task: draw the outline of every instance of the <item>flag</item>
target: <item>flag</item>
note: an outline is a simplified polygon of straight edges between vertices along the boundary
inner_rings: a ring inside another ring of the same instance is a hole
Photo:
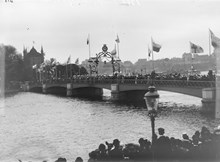
[[[67,64],[69,64],[71,61],[71,56],[69,56],[67,60]]]
[[[77,58],[75,62],[75,64],[79,64],[79,58]]]
[[[87,42],[87,46],[90,42],[90,36],[88,34]]]
[[[220,47],[220,38],[216,37],[213,32],[209,29],[211,39],[211,43],[214,48],[219,47]]]
[[[190,43],[190,52],[193,53],[203,53],[204,52],[203,48],[191,42]]]
[[[151,51],[149,47],[148,48],[148,57],[152,56],[151,55]]]
[[[152,38],[151,37],[152,45],[152,50],[156,52],[159,52],[161,48],[161,45],[158,44],[154,42]]]
[[[117,53],[116,48],[116,44],[114,48],[111,52],[112,55],[116,55]]]
[[[117,36],[117,37],[115,41],[118,43],[120,43],[120,41],[118,35]]]

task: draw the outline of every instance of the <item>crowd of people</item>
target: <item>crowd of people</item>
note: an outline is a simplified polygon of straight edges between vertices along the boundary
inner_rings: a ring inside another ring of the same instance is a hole
[[[114,139],[112,143],[106,142],[100,144],[98,148],[93,151],[89,152],[89,158],[88,162],[110,161],[114,162],[118,161],[122,162],[123,161],[133,161],[131,162],[145,161],[154,162],[152,161],[161,162],[198,162],[202,161],[207,162],[216,162],[220,160],[220,156],[219,152],[220,148],[220,125],[215,131],[211,133],[208,128],[202,127],[201,131],[196,131],[191,138],[186,134],[182,134],[182,139],[178,139],[173,137],[169,137],[165,135],[165,132],[164,128],[158,128],[158,136],[156,133],[151,141],[143,138],[138,139],[138,144],[130,143],[121,146],[119,139]],[[67,162],[66,158],[59,158],[54,162]],[[81,157],[77,157],[75,162],[83,162],[83,159]]]
[[[121,162],[125,161],[134,162],[141,162],[145,161],[154,162],[202,162],[200,161],[209,162],[220,162],[220,156],[219,152],[220,148],[220,125],[219,127],[212,132],[206,127],[202,127],[201,131],[195,131],[191,138],[186,134],[187,133],[182,134],[182,139],[171,137],[165,136],[165,128],[158,128],[158,135],[155,133],[151,141],[147,139],[141,138],[138,140],[138,144],[130,143],[122,145],[118,139],[114,139],[112,143],[106,142],[100,144],[98,148],[94,150],[89,153],[89,158],[88,162],[102,162],[106,161],[111,162]],[[60,157],[53,162],[67,162],[67,158]],[[83,159],[81,157],[77,157],[74,162],[83,162]],[[17,161],[22,162],[21,159]],[[42,162],[47,162],[46,160]]]
[[[63,76],[62,78],[55,78],[55,77],[48,79],[48,78],[41,81],[42,83],[42,81],[46,83],[51,82],[69,82],[73,81],[78,82],[87,81],[85,82],[92,81],[103,81],[101,82],[110,81],[120,81],[121,83],[125,83],[136,79],[140,84],[140,80],[143,84],[143,80],[145,82],[149,80],[160,81],[204,81],[215,81],[216,79],[216,77],[212,70],[209,70],[208,74],[207,72],[207,75],[196,73],[186,73],[188,74],[180,73],[158,73],[154,71],[148,74],[125,75],[118,73],[113,74],[115,75],[101,75],[103,74],[95,75],[88,75],[90,74],[84,75],[74,75],[70,77]]]
[[[120,74],[110,75],[98,75],[94,76],[84,75],[75,75],[68,79],[75,80],[88,80],[92,78],[98,80],[118,79],[146,79],[163,80],[182,80],[199,81],[215,81],[215,74],[213,74],[212,70],[210,70],[207,75],[197,74],[196,73],[192,74],[171,73],[167,74],[163,73],[157,73],[154,71],[151,72],[151,73],[143,75],[140,74],[136,75],[124,75]]]
[[[128,159],[137,161],[141,160],[146,161],[210,161],[216,161],[220,160],[220,156],[219,152],[220,148],[220,133],[219,135],[220,130],[217,130],[212,133],[205,127],[202,127],[201,131],[196,131],[191,139],[187,134],[182,134],[182,139],[179,139],[172,137],[165,136],[165,131],[162,127],[158,129],[158,137],[155,133],[155,135],[152,142],[147,139],[140,138],[138,141],[139,144],[135,144],[131,143],[124,145],[125,146],[120,145],[120,141],[118,139],[114,139],[112,143],[105,142],[105,144],[101,143],[97,149],[89,153],[89,158],[90,156],[89,162],[100,161],[119,161]]]

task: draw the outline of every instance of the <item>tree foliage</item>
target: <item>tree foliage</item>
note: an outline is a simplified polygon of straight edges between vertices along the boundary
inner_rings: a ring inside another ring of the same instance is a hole
[[[4,46],[5,52],[5,79],[6,83],[12,81],[22,81],[24,77],[24,63],[22,57],[22,55],[17,52],[16,48],[10,45],[6,45]]]

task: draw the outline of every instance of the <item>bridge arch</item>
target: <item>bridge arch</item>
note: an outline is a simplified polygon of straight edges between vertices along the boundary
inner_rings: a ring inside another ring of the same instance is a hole
[[[31,92],[42,93],[42,86],[38,86],[34,87],[30,87],[29,91]]]
[[[46,93],[51,94],[61,95],[65,96],[66,94],[67,88],[62,86],[51,86],[46,88]]]
[[[84,87],[72,88],[72,96],[81,97],[97,98],[101,98],[103,94],[103,88],[98,87],[94,87],[86,86],[88,87]]]
[[[159,87],[159,86],[155,88],[158,90],[160,90],[170,92],[178,93],[191,96],[196,97],[202,98],[202,90],[201,88],[197,88],[183,87],[177,88],[179,87]]]

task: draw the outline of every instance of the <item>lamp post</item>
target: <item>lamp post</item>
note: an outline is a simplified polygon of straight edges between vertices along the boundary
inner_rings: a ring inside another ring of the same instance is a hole
[[[157,115],[157,111],[159,99],[159,95],[155,87],[156,86],[149,86],[148,90],[149,90],[144,96],[144,97],[148,111],[148,116],[149,116],[151,120],[152,134],[152,143],[154,142],[155,134],[155,118]]]

